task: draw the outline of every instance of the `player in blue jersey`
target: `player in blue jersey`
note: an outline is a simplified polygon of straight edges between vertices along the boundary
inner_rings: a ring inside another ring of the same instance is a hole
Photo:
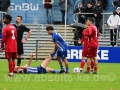
[[[40,66],[36,67],[30,67],[30,65],[34,56],[35,55],[31,55],[30,58],[30,59],[27,63],[26,65],[22,66],[15,66],[14,73],[20,73],[33,74],[44,74],[49,72],[54,73],[59,73],[60,71],[52,69],[53,68],[47,67],[51,59],[51,56],[49,56],[42,62]]]
[[[47,26],[46,29],[49,35],[52,35],[52,39],[54,43],[55,44],[54,49],[51,53],[51,57],[53,58],[57,53],[57,58],[60,65],[61,70],[60,73],[65,73],[63,72],[68,73],[69,70],[67,56],[67,44],[66,43],[60,35],[60,34],[53,30],[55,29],[51,26]],[[63,59],[66,67],[66,69],[65,71],[62,64],[62,61]]]

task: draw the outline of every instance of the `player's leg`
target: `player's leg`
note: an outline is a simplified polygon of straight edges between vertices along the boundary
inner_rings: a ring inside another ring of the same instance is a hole
[[[13,52],[12,54],[12,58],[13,66],[13,72],[15,68],[15,59],[17,56],[17,52]]]
[[[67,49],[65,50],[60,52],[60,56],[62,60],[63,58],[65,65],[66,69],[65,73],[69,73],[69,66],[67,58]]]
[[[60,56],[57,56],[57,59],[59,63],[61,71],[60,69],[60,73],[64,73],[64,71],[65,73],[64,68],[62,64],[62,61]]]
[[[21,56],[23,53],[23,43],[20,41],[16,42],[18,43],[17,46],[18,55],[17,66],[20,66],[21,62]]]
[[[89,74],[90,72],[91,62],[91,58],[89,56],[87,59],[87,65],[86,72],[84,72]]]
[[[66,69],[65,73],[69,73],[69,66],[67,58],[65,58],[67,57],[63,58],[65,65]]]
[[[47,67],[49,63],[52,58],[52,56],[50,55],[41,63],[41,67],[46,68]]]
[[[85,57],[82,57],[82,59],[80,63],[80,72],[82,72],[85,64]]]
[[[81,73],[85,64],[85,57],[87,56],[87,52],[84,48],[82,51],[82,59],[80,65],[80,71]]]
[[[94,57],[94,70],[93,74],[97,74],[98,68],[98,62],[97,57]]]
[[[54,68],[47,67],[46,70],[46,72],[57,73],[61,72],[58,70],[52,69]]]
[[[13,77],[13,71],[14,73],[13,68],[13,63],[12,58],[12,54],[8,52],[5,52],[5,58],[9,59],[8,60],[8,64],[9,72],[8,76],[11,77]]]
[[[94,58],[91,58],[91,72],[93,72],[94,66]]]
[[[92,54],[94,62],[94,70],[93,74],[97,74],[98,66],[97,53],[98,47],[94,47],[93,50]]]
[[[13,69],[13,65],[12,58],[8,58],[8,60],[9,72],[8,76],[13,77],[13,71],[14,73]]]

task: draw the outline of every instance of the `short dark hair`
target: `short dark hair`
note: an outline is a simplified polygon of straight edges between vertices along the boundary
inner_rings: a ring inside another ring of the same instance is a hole
[[[94,19],[92,18],[88,18],[87,20],[92,21],[90,22],[94,23]]]
[[[8,14],[7,14],[3,16],[5,17],[5,18],[11,22],[12,18],[12,16]]]
[[[55,29],[51,26],[47,26],[46,29],[47,31],[52,30],[53,30]]]
[[[21,21],[23,17],[19,15],[16,17],[20,17],[21,19]]]
[[[115,11],[113,11],[113,15],[117,15],[117,12]]]
[[[101,3],[101,1],[97,1],[97,3]]]

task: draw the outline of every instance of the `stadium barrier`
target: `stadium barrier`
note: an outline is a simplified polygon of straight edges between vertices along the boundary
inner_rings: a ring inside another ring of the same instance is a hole
[[[118,47],[99,47],[98,51],[97,52],[97,57],[99,62],[108,63],[120,63],[120,49],[119,51],[120,48]],[[68,55],[67,53],[68,57],[67,57],[69,62],[80,62],[82,58],[82,47],[80,46],[68,46]]]

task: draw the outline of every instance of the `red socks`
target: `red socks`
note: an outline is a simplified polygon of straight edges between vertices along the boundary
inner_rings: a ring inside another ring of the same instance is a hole
[[[94,67],[94,61],[91,61],[91,69],[95,68]]]
[[[94,72],[97,72],[98,68],[99,67],[94,67]]]
[[[13,73],[13,61],[10,61],[8,62],[9,66],[9,73]]]
[[[87,67],[87,72],[90,72],[90,67]]]
[[[85,64],[85,61],[82,60],[80,64],[80,67],[82,70]]]
[[[13,62],[13,71],[14,73],[15,65],[15,60],[11,61]]]

